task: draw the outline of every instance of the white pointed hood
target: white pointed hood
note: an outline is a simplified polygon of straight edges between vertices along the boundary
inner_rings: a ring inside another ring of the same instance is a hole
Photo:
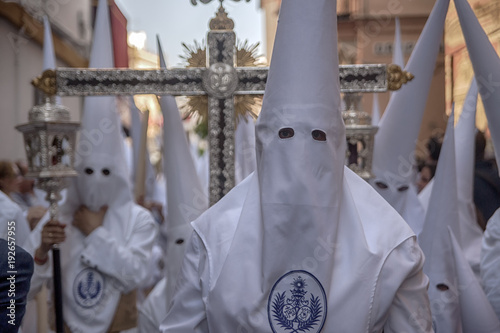
[[[379,129],[375,136],[373,162],[373,172],[376,176],[370,182],[379,193],[399,212],[418,235],[422,227],[424,213],[417,196],[416,188],[413,183],[414,173],[414,153],[425,108],[428,94],[443,33],[445,20],[450,0],[437,0],[408,62],[406,70],[414,74],[415,78],[400,89],[392,94],[387,107],[379,123]]]
[[[135,104],[133,97],[129,97],[129,107],[131,119],[131,124],[130,133],[132,140],[132,157],[133,165],[131,181],[134,187],[138,168],[139,158],[140,158],[142,122],[146,120],[142,119],[142,114]],[[155,172],[152,164],[151,163],[148,150],[146,148],[145,157],[145,170],[146,174],[145,181],[145,200],[153,200],[155,184]]]
[[[500,59],[484,31],[467,1],[463,0],[455,0],[455,5],[469,54],[474,70],[475,75],[487,118],[495,152],[496,160],[500,161],[500,113],[497,106],[500,105],[500,75]]]
[[[401,35],[400,21],[399,17],[395,17],[395,34],[393,46],[393,54],[392,63],[397,65],[404,69],[405,65],[403,50],[402,48]]]
[[[460,238],[460,231],[458,222],[458,204],[456,178],[454,134],[454,112],[449,117],[445,136],[438,163],[428,209],[425,218],[423,229],[419,237],[419,243],[425,255],[424,272],[429,278],[430,282],[428,291],[435,328],[436,332],[462,332],[459,300],[455,294],[458,284],[455,265],[450,259],[453,254],[452,246],[448,232],[449,227]]]
[[[110,206],[123,204],[129,202],[132,198],[128,169],[124,151],[123,139],[121,133],[121,124],[117,110],[115,96],[91,96],[85,97],[79,138],[77,144],[77,151],[75,163],[75,167],[79,175],[74,181],[76,185],[77,196],[69,196],[68,202],[73,200],[75,206],[85,205],[96,212],[104,204]],[[91,51],[90,68],[113,68],[113,55],[109,11],[106,1],[100,0],[97,8],[94,38]]]
[[[43,16],[44,29],[44,33],[43,56],[43,71],[50,69],[56,69],[56,60],[54,48],[53,44],[52,33],[49,20],[47,16]],[[55,100],[57,104],[61,104],[61,96],[55,96]]]
[[[113,318],[112,314],[120,299],[120,291],[112,286],[116,280],[89,267],[82,254],[88,244],[84,235],[75,227],[71,225],[74,212],[81,204],[97,212],[103,205],[108,207],[102,223],[103,228],[112,235],[118,247],[122,246],[130,239],[133,228],[131,222],[134,205],[129,178],[129,172],[125,158],[121,124],[114,96],[93,96],[85,98],[80,132],[76,147],[75,166],[79,176],[71,180],[65,204],[61,208],[60,220],[67,225],[66,230],[68,241],[62,246],[69,246],[71,251],[61,251],[61,263],[63,267],[63,287],[64,319],[70,330],[74,331],[84,323],[90,331],[95,331],[109,326]],[[110,30],[108,5],[106,0],[100,0],[98,4],[90,64],[99,68],[113,68],[112,42]],[[78,276],[90,270],[90,278],[102,279],[105,296],[100,300],[102,311],[96,311],[91,307],[86,307],[75,298],[75,292],[81,283]]]
[[[47,16],[43,16],[44,29],[44,33],[43,56],[43,70],[52,69],[56,69],[55,54],[54,49],[51,29],[49,20]]]
[[[470,266],[451,228],[448,229],[452,248],[452,253],[454,260],[458,287],[455,292],[457,293],[460,304],[461,314],[461,321],[464,333],[493,333],[500,332],[500,322],[495,313],[482,288]]]
[[[460,117],[455,129],[456,166],[457,174],[457,185],[459,205],[458,207],[461,236],[459,243],[467,260],[471,266],[475,274],[479,278],[480,255],[483,232],[479,226],[477,220],[473,196],[474,172],[475,150],[475,138],[476,128],[475,126],[478,91],[476,80],[473,79],[466,97]]]
[[[397,179],[409,181],[412,175],[406,168],[402,168],[400,158],[406,161],[410,160],[414,152],[425,108],[436,61],[442,39],[449,0],[437,0],[435,5],[427,21],[405,69],[415,75],[414,79],[406,84],[399,90],[393,93],[380,122],[380,127],[375,137],[373,171],[378,178],[388,173]]]
[[[207,299],[211,306],[206,308],[210,331],[221,332],[240,327],[246,331],[263,332],[293,330],[292,325],[284,319],[280,307],[287,297],[292,301],[292,294],[298,298],[307,294],[303,301],[311,307],[301,311],[301,327],[316,332],[365,332],[370,325],[367,306],[354,316],[351,310],[371,301],[370,295],[382,261],[395,245],[412,236],[412,232],[397,213],[365,182],[344,166],[346,144],[345,129],[341,115],[338,72],[336,0],[288,0],[281,3],[280,15],[262,110],[256,125],[256,139],[257,169],[192,224],[206,249],[210,274]],[[363,276],[363,283],[354,282],[352,276]],[[382,220],[387,224],[383,229],[379,224]],[[388,227],[392,233],[380,233]]]
[[[166,302],[170,301],[173,294],[176,282],[176,278],[181,266],[186,243],[192,231],[190,223],[208,208],[208,199],[202,187],[196,172],[194,162],[191,156],[189,146],[175,98],[169,95],[160,97],[160,104],[163,115],[163,123],[164,147],[163,156],[164,174],[166,179],[167,203],[166,235],[167,239],[166,254]],[[158,51],[162,68],[166,65],[158,38]]]

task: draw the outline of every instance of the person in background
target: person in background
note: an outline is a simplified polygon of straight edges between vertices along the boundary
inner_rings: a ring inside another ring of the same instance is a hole
[[[428,163],[424,163],[420,168],[420,170],[418,176],[417,183],[416,181],[417,192],[420,193],[423,189],[431,180],[434,176],[436,171],[436,164]]]
[[[35,180],[25,177],[28,172],[28,167],[26,163],[22,161],[17,161],[16,164],[21,176],[21,180],[17,191],[14,191],[11,195],[12,199],[21,207],[28,222],[31,230],[32,230],[47,211],[47,203],[39,197],[44,194],[37,195],[35,187]],[[39,190],[40,192],[44,193],[43,191]]]
[[[20,247],[13,244],[10,240],[0,239],[0,332],[5,333],[17,333],[25,313],[28,292],[30,287],[30,283],[33,272],[33,259],[30,254]],[[14,264],[8,257],[13,252],[15,256]],[[15,274],[10,273],[14,270]]]
[[[474,201],[476,208],[478,222],[483,229],[484,230],[488,221],[496,210],[500,207],[500,179],[498,175],[498,168],[495,159],[485,159],[486,138],[484,133],[479,130],[476,134],[475,169],[474,174]]]
[[[18,170],[14,163],[3,159],[0,163],[0,238],[7,239],[9,225],[14,227],[16,239],[16,244],[23,247],[29,235],[30,229],[20,206],[12,200],[11,195],[16,191],[18,191],[21,178]]]

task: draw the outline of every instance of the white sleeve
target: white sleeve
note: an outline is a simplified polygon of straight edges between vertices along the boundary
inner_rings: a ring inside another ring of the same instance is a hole
[[[145,277],[149,260],[157,233],[157,226],[150,214],[145,211],[141,211],[137,216],[133,229],[132,235],[126,244],[120,244],[111,233],[103,227],[99,227],[84,239],[85,248],[82,252],[81,259],[83,263],[105,274],[115,278],[120,282],[125,293],[136,288]]]
[[[484,291],[496,314],[500,319],[500,209],[497,210],[488,221],[483,237],[481,254],[480,273]]]
[[[176,291],[172,300],[170,310],[160,327],[161,333],[209,333],[205,305],[208,288],[209,274],[207,254],[201,240],[194,231],[187,246],[181,270],[177,280]]]
[[[385,261],[379,277],[376,292],[376,299],[380,299],[383,306],[374,305],[374,318],[377,318],[374,331],[380,331],[384,330],[384,333],[417,332],[433,332],[429,298],[427,291],[429,283],[429,279],[423,272],[424,256],[422,251],[418,245],[414,236],[404,241],[389,254]],[[378,313],[382,309],[388,309],[387,313]]]
[[[30,287],[30,291],[28,295],[28,299],[33,299],[47,281],[52,278],[53,271],[52,264],[52,251],[48,251],[48,258],[45,264],[41,265],[34,263],[34,270],[31,281]],[[25,250],[32,255],[33,259],[35,257],[35,253],[36,249],[40,246],[41,242],[41,232],[44,226],[49,220],[49,215],[50,214],[46,213],[39,222],[35,228],[30,234],[24,245],[25,245]]]

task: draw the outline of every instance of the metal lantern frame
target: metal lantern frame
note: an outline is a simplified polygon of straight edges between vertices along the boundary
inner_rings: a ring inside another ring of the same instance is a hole
[[[60,192],[66,185],[66,178],[78,176],[74,168],[76,140],[76,134],[81,124],[75,122],[71,122],[69,110],[56,102],[54,95],[45,95],[43,104],[35,106],[29,111],[29,123],[16,126],[17,130],[23,133],[24,144],[29,170],[26,176],[37,179],[37,187],[47,192],[46,200],[50,203],[49,212],[51,220],[57,220],[58,210],[58,202],[61,197]],[[64,325],[62,305],[62,290],[60,256],[60,251],[58,245],[52,247],[55,313],[57,333],[64,332]]]

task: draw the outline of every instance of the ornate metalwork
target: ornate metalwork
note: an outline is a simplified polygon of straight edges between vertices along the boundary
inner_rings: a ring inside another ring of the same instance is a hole
[[[73,69],[65,68],[56,70],[57,95],[65,96],[114,95],[149,94],[168,94],[176,96],[183,95],[199,95],[206,94],[202,86],[203,75],[206,70],[205,68],[191,68],[167,70],[168,69],[148,70],[112,69]]]
[[[74,161],[74,154],[76,142],[76,134],[79,124],[70,122],[69,111],[61,105],[56,105],[54,95],[45,95],[45,104],[33,107],[29,114],[29,123],[16,126],[16,129],[23,133],[29,170],[26,176],[37,178],[37,187],[47,192],[46,199],[49,203],[50,220],[57,220],[58,210],[58,202],[61,198],[60,192],[66,185],[66,178],[76,176],[77,172],[73,169]],[[64,331],[64,327],[61,274],[60,263],[60,252],[58,244],[52,245],[55,317],[57,333]],[[53,80],[52,73],[44,71],[49,74],[48,82]],[[43,82],[39,87],[47,86]]]
[[[29,170],[27,176],[37,178],[55,178],[76,176],[77,174],[73,168],[74,160],[74,149],[76,142],[76,132],[79,127],[79,123],[70,122],[69,111],[64,106],[55,104],[54,100],[54,96],[46,98],[44,104],[33,107],[29,114],[29,122],[25,124],[16,126],[16,129],[23,133]]]
[[[60,68],[55,70],[56,94],[62,96],[117,95],[152,94],[167,94],[179,96],[207,95],[202,81],[207,68],[194,67],[188,68],[146,70],[112,69]],[[398,66],[389,65],[341,65],[339,69],[339,73],[341,92],[383,92],[396,89],[409,80],[413,75],[407,72],[397,70]],[[243,94],[260,95],[264,93],[268,72],[268,67],[235,67],[238,79],[235,94]],[[210,54],[211,64],[219,62],[233,66],[233,51],[229,55],[230,43],[217,43],[218,38],[209,42]]]
[[[371,92],[378,91],[382,92],[387,90],[387,74],[386,65],[381,65],[377,64],[373,65],[345,65],[339,67],[340,86],[341,92]]]
[[[373,177],[371,170],[372,166],[374,137],[378,129],[376,126],[372,126],[370,115],[361,109],[361,99],[362,95],[359,93],[344,93],[345,110],[342,113],[346,129],[346,138],[347,144],[345,164],[362,178],[367,180]]]
[[[387,66],[388,80],[388,90],[392,90],[392,91],[400,89],[402,85],[410,81],[415,77],[412,73],[403,70],[397,65],[391,64]]]
[[[211,19],[209,26],[212,31],[219,30],[233,30],[234,28],[234,21],[228,17],[227,13],[223,7],[221,1],[221,5],[219,8],[215,18]]]
[[[222,63],[216,63],[211,65],[204,75],[202,84],[206,92],[211,96],[218,98],[228,98],[232,96],[238,85],[238,76],[236,72],[235,68],[230,65]]]
[[[207,4],[215,0],[191,0],[191,2],[193,5],[197,5],[197,1],[199,1],[204,4]],[[224,0],[219,0],[221,4],[221,7]],[[239,2],[242,0],[233,0],[231,1]],[[243,1],[250,2],[250,0],[249,0],[245,0]]]
[[[54,71],[55,70],[45,70],[42,74],[41,76],[37,77],[32,80],[32,84],[37,88],[44,92],[46,95],[51,96],[55,95],[57,93],[56,80],[56,75]]]

